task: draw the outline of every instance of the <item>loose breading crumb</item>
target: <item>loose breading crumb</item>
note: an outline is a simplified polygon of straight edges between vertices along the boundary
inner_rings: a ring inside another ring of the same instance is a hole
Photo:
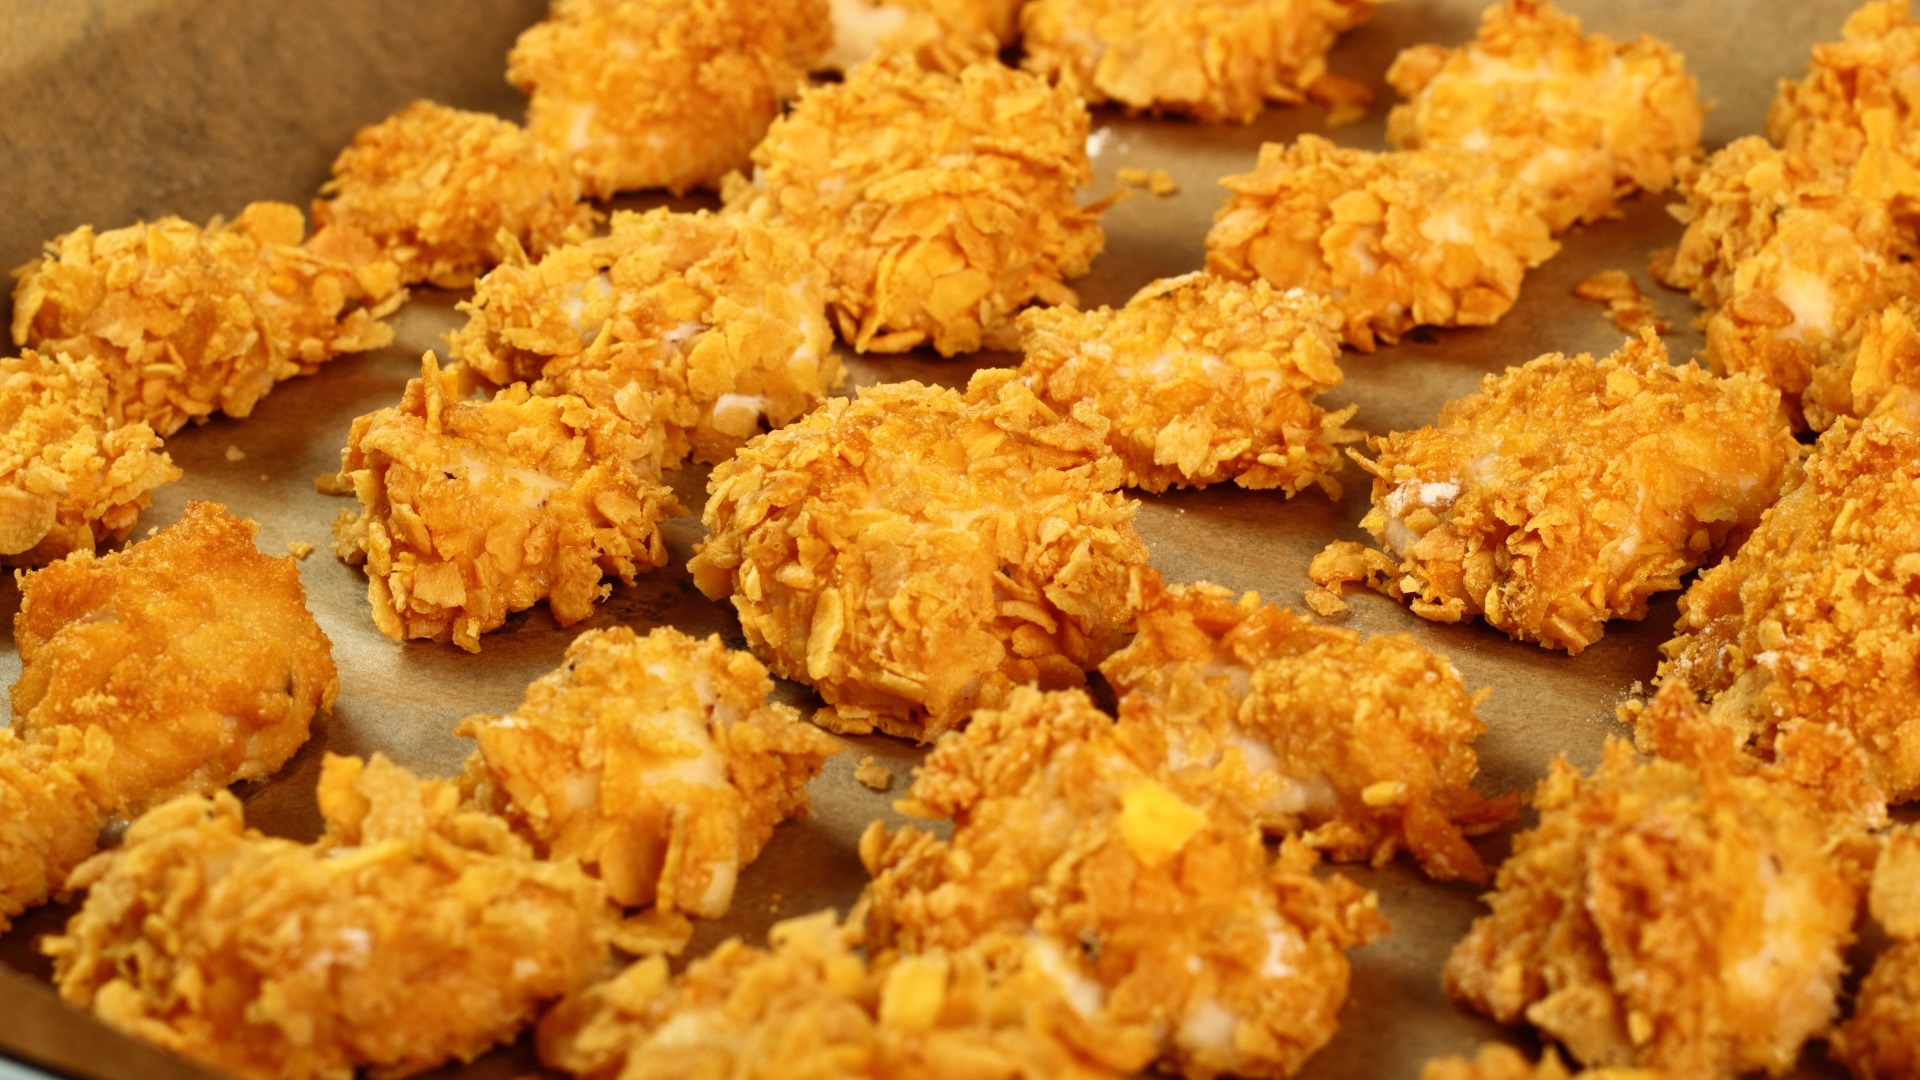
[[[0,728],[0,935],[10,930],[12,918],[48,899],[63,896],[69,874],[97,850],[100,833],[112,810],[99,804],[96,779],[105,771],[114,748],[112,738],[90,737],[80,728],[61,724],[36,737],[24,738],[10,727]]]
[[[834,34],[833,46],[820,63],[821,69],[845,72],[877,55],[908,55],[922,68],[956,74],[972,63],[994,59],[1003,48],[1013,44],[1019,37],[1018,12],[1025,0],[829,0]]]
[[[315,549],[315,545],[305,541],[296,540],[287,542],[288,551],[295,559],[303,561],[310,556]]]
[[[1178,192],[1178,183],[1163,169],[1148,170],[1136,167],[1122,167],[1116,171],[1116,181],[1123,186],[1145,188],[1157,197],[1168,197]]]
[[[861,759],[853,774],[856,781],[871,790],[883,793],[891,790],[894,779],[894,773],[884,765],[877,762],[870,754]]]
[[[1856,994],[1852,1014],[1829,1039],[1832,1056],[1861,1080],[1893,1080],[1914,1075],[1920,1067],[1920,833],[1911,825],[1885,835],[1870,885],[1869,904],[1873,918],[1895,941],[1877,957]]]
[[[1611,321],[1617,330],[1630,336],[1638,336],[1644,329],[1663,336],[1671,330],[1670,324],[1655,313],[1652,306],[1629,273],[1619,270],[1603,270],[1576,284],[1573,292],[1576,297],[1606,304]]]
[[[223,456],[228,462],[236,463],[245,459],[247,455],[241,448],[234,444],[229,444],[225,450]]]

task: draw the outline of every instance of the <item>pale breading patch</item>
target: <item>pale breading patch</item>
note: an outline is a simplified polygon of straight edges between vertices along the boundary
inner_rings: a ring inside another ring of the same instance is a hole
[[[1014,43],[1019,35],[1018,14],[1026,0],[829,0],[834,37],[833,46],[818,67],[845,72],[876,55],[907,55],[925,69],[956,73],[973,63],[996,58],[1001,49]]]
[[[1664,336],[1671,328],[1669,323],[1656,314],[1652,305],[1641,291],[1638,284],[1627,272],[1619,270],[1605,270],[1596,273],[1575,286],[1573,292],[1576,297],[1606,304],[1611,321],[1617,330],[1629,336],[1637,336],[1645,329]]]
[[[1874,962],[1856,995],[1851,1016],[1830,1039],[1831,1054],[1861,1080],[1893,1080],[1913,1076],[1920,1067],[1920,833],[1910,826],[1886,834],[1871,881],[1869,903],[1874,920],[1895,940]]]

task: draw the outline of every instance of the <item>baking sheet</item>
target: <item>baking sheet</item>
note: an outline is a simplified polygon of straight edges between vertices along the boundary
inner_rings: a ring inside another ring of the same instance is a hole
[[[380,119],[417,93],[514,115],[519,105],[500,79],[506,45],[543,7],[529,0],[391,4],[346,0],[296,6],[215,4],[210,0],[129,0],[116,4],[0,0],[1,168],[9,186],[0,242],[8,266],[27,260],[42,240],[88,220],[104,228],[171,211],[202,219],[260,197],[305,202],[354,127]],[[187,479],[160,492],[141,527],[172,522],[188,499],[213,499],[261,522],[260,548],[278,555],[294,540],[317,547],[300,568],[313,611],[334,644],[342,684],[337,708],[279,777],[241,789],[253,825],[303,839],[319,830],[311,793],[322,753],[384,753],[422,773],[453,774],[472,745],[450,733],[462,715],[513,710],[528,682],[553,668],[573,635],[592,626],[665,624],[743,644],[730,607],[700,597],[683,568],[700,531],[706,469],[682,470],[673,485],[696,516],[669,525],[670,565],[615,593],[588,621],[561,631],[542,608],[514,616],[472,656],[450,645],[392,642],[376,633],[367,612],[364,577],[328,554],[329,522],[352,501],[316,494],[312,478],[334,470],[352,417],[394,403],[422,353],[459,322],[456,294],[421,289],[398,317],[396,345],[280,387],[245,421],[218,419],[167,441]],[[1676,330],[1667,343],[1683,359],[1700,345],[1688,299],[1656,288],[1645,273],[1646,253],[1679,237],[1659,198],[1639,198],[1617,219],[1565,234],[1561,253],[1529,277],[1517,307],[1493,329],[1415,332],[1398,346],[1344,358],[1347,382],[1330,400],[1360,404],[1354,424],[1374,432],[1419,426],[1488,373],[1548,351],[1610,352],[1622,339],[1599,306],[1572,298],[1572,286],[1599,269],[1628,269]],[[1480,625],[1428,625],[1383,597],[1357,592],[1343,623],[1366,633],[1404,631],[1451,657],[1471,685],[1494,687],[1478,747],[1487,791],[1530,788],[1556,752],[1589,766],[1616,725],[1613,707],[1651,673],[1676,613],[1671,595],[1656,601],[1643,624],[1617,623],[1578,659],[1517,643]],[[1378,893],[1394,933],[1352,954],[1355,977],[1339,1035],[1301,1074],[1305,1078],[1415,1076],[1422,1060],[1502,1037],[1530,1046],[1529,1036],[1454,1007],[1439,990],[1439,965],[1481,907],[1471,886],[1434,885],[1404,863],[1345,871]],[[1077,286],[1085,304],[1119,304],[1149,280],[1202,267],[1205,231],[1221,199],[1218,176],[1250,169],[1260,143],[1326,129],[1321,109],[1273,110],[1249,127],[1209,127],[1096,112],[1095,129],[1106,129],[1092,194],[1109,190],[1120,167],[1165,168],[1180,185],[1169,199],[1138,192],[1106,215],[1107,251]],[[1350,465],[1343,501],[1218,489],[1144,497],[1136,526],[1169,581],[1210,580],[1298,607],[1310,558],[1333,539],[1356,539],[1369,485]],[[1593,29],[1621,36],[1650,31],[1681,48],[1709,101],[1708,147],[1759,130],[1777,78],[1802,72],[1809,42],[1837,35],[1846,0],[1564,0]],[[879,735],[854,739],[813,786],[814,815],[782,826],[762,857],[743,874],[732,914],[699,928],[694,953],[733,933],[758,941],[771,921],[853,901],[864,880],[854,843],[905,785],[919,749]],[[1401,47],[1471,38],[1480,0],[1399,0],[1335,48],[1332,70],[1371,84],[1378,100],[1365,121],[1328,133],[1342,144],[1380,148],[1390,93],[1381,76]],[[959,386],[975,368],[1012,360],[987,354],[967,360],[848,358],[853,385],[910,378]],[[70,908],[30,912],[0,944],[0,962],[44,979],[31,939],[58,928]],[[517,1076],[537,1066],[523,1044],[444,1075]],[[852,780],[853,767],[869,753],[897,773],[893,794],[875,794]],[[12,684],[19,661],[5,632],[0,683]],[[803,708],[818,702],[805,688],[784,684],[780,693]],[[1812,1052],[1799,1076],[1839,1076]],[[18,589],[0,585],[0,615],[17,608]],[[1490,860],[1505,855],[1504,833],[1481,844]]]

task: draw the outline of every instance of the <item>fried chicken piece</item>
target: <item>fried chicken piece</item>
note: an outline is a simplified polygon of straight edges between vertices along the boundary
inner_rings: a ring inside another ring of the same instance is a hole
[[[0,728],[0,935],[8,930],[11,918],[59,893],[70,872],[96,851],[99,833],[110,815],[99,803],[100,782],[111,760],[112,738],[103,731],[58,726],[36,736],[23,738],[11,728]]]
[[[1270,102],[1298,105],[1327,73],[1326,56],[1338,35],[1368,20],[1382,0],[1147,0],[1029,0],[1021,11],[1025,68],[1079,89],[1091,104],[1115,102],[1132,111],[1183,116],[1204,122],[1251,123]]]
[[[1046,693],[1021,687],[1002,710],[979,711],[965,731],[945,737],[926,758],[899,809],[913,816],[954,820],[951,840],[911,825],[891,834],[877,822],[862,836],[860,855],[874,877],[866,893],[868,946],[877,955],[974,948],[1002,971],[1037,971],[1058,984],[1059,998],[1035,1006],[1079,1050],[1112,1068],[1131,1073],[1155,1060],[1190,1077],[1291,1075],[1333,1035],[1350,973],[1343,949],[1376,937],[1386,929],[1371,894],[1340,877],[1315,878],[1311,850],[1289,840],[1276,860],[1263,847],[1259,828],[1204,791],[1187,788],[1165,768],[1167,748],[1151,726],[1114,724],[1080,691]]]
[[[1487,167],[1480,155],[1452,149],[1375,153],[1338,147],[1319,136],[1304,135],[1293,145],[1264,144],[1254,171],[1221,180],[1231,194],[1206,237],[1209,271],[1238,281],[1262,278],[1280,290],[1301,289],[1329,297],[1342,318],[1345,342],[1362,351],[1372,351],[1378,341],[1391,343],[1416,325],[1453,326],[1492,325],[1513,306],[1524,274],[1559,250],[1527,190]]]
[[[520,248],[537,255],[564,242],[590,236],[595,214],[581,199],[580,184],[563,158],[512,122],[419,99],[381,123],[361,129],[333,163],[331,176],[314,205],[314,221],[322,227],[335,222],[355,227],[381,245],[399,266],[402,280],[460,289]]]
[[[665,463],[722,461],[761,430],[789,423],[811,410],[844,378],[826,315],[824,276],[798,239],[749,221],[702,212],[683,214],[663,209],[643,214],[615,212],[609,235],[557,249],[536,263],[517,256],[481,279],[470,302],[461,304],[470,321],[449,337],[453,355],[494,383],[531,382],[536,393],[574,393],[661,432]]]
[[[1896,940],[1876,960],[1857,993],[1853,1013],[1830,1040],[1831,1055],[1846,1066],[1858,1080],[1910,1078],[1920,1071],[1920,834],[1910,827],[1887,834],[1871,880],[1868,905],[1875,920]]]
[[[626,627],[587,631],[572,642],[561,667],[531,685],[521,708],[505,716],[468,716],[456,731],[479,743],[467,773],[478,802],[510,819],[549,858],[577,858],[605,882],[614,901],[717,918],[728,910],[739,870],[758,855],[781,820],[807,812],[806,785],[830,756],[844,749],[839,741],[802,722],[795,709],[765,700],[774,687],[764,667],[748,654],[725,649],[716,635],[700,642],[666,626],[640,637]]]
[[[1121,723],[1153,725],[1169,747],[1168,767],[1196,790],[1211,790],[1274,833],[1304,832],[1303,841],[1341,860],[1370,860],[1380,866],[1405,846],[1435,879],[1484,882],[1487,871],[1465,837],[1490,830],[1513,815],[1516,798],[1483,799],[1470,788],[1479,764],[1470,744],[1486,730],[1473,711],[1487,693],[1470,694],[1454,665],[1402,634],[1363,638],[1353,630],[1325,625],[1208,583],[1165,588],[1154,575],[1143,575],[1134,596],[1138,632],[1128,647],[1108,658],[1100,669],[1118,695]]]
[[[744,168],[786,99],[801,87],[807,67],[831,45],[832,31],[826,0],[708,0],[692,4],[674,0],[554,0],[547,19],[522,33],[509,54],[508,80],[530,95],[526,121],[528,134],[569,161],[586,194],[599,198],[630,190],[666,188],[677,194],[696,187],[713,187],[731,171]]]
[[[1131,626],[1127,581],[1148,555],[1130,523],[1138,504],[1117,493],[1123,467],[1105,444],[1105,422],[1084,402],[1067,414],[1049,407],[1007,369],[976,372],[965,394],[910,382],[863,388],[856,399],[833,399],[799,422],[755,440],[713,471],[704,518],[709,533],[688,566],[696,585],[711,599],[731,596],[748,642],[778,675],[813,685],[831,707],[814,718],[834,729],[857,731],[872,728],[929,741],[979,708],[1001,704],[1015,685],[1071,686],[1122,643]]]
[[[906,55],[924,69],[956,74],[972,63],[995,59],[1000,50],[1019,38],[1019,12],[1027,0],[829,0],[834,38],[833,47],[821,61],[821,68],[844,72],[877,55]]]
[[[1517,639],[1576,654],[1601,637],[1608,619],[1643,619],[1652,594],[1680,588],[1680,579],[1744,537],[1778,495],[1799,455],[1772,388],[1747,377],[1718,378],[1693,365],[1673,367],[1659,338],[1649,331],[1602,360],[1551,354],[1484,379],[1478,392],[1443,406],[1435,426],[1371,439],[1375,461],[1356,458],[1374,476],[1373,507],[1361,523],[1382,551],[1339,542],[1315,558],[1308,575],[1322,587],[1362,580],[1395,599],[1411,598],[1414,614],[1443,623],[1477,616]]]
[[[1912,82],[1914,65],[1920,64],[1920,25],[1911,20],[1906,0],[1882,0],[1863,4],[1851,14],[1842,28],[1843,41],[1814,44],[1809,72],[1802,81],[1782,81],[1767,118],[1767,136],[1775,143],[1825,166],[1847,167],[1871,154],[1868,127],[1882,121],[1907,134],[1914,130],[1916,97]],[[1911,163],[1920,160],[1920,140],[1904,133],[1894,149]]]
[[[1391,111],[1388,138],[1402,148],[1445,147],[1475,152],[1486,168],[1532,195],[1553,232],[1608,216],[1620,199],[1638,190],[1662,192],[1674,185],[1676,164],[1698,156],[1704,116],[1696,84],[1676,50],[1647,35],[1619,43],[1603,34],[1582,35],[1579,20],[1540,0],[1506,0],[1485,10],[1476,40],[1458,48],[1424,44],[1401,52],[1388,72],[1388,82],[1408,101]]]
[[[203,229],[175,217],[98,233],[86,225],[48,243],[45,256],[17,271],[11,332],[15,345],[96,360],[117,396],[116,409],[126,422],[146,421],[162,438],[217,411],[243,418],[277,382],[311,372],[334,355],[378,349],[392,342],[392,330],[380,321],[405,299],[397,268],[366,235],[341,225],[322,229],[303,241],[305,219],[293,205],[253,202],[231,224],[216,218]]]
[[[1250,489],[1281,489],[1288,497],[1312,485],[1338,499],[1339,445],[1361,437],[1344,427],[1358,406],[1327,412],[1311,398],[1340,384],[1338,318],[1324,298],[1297,291],[1281,293],[1259,279],[1248,285],[1199,274],[1191,274],[1148,284],[1117,311],[1104,307],[1086,313],[1063,307],[1029,309],[1018,319],[1024,360],[1018,374],[1052,406],[1063,411],[1082,400],[1090,401],[1111,424],[1107,439],[1127,468],[1127,485],[1153,491],[1231,481]]]
[[[365,565],[374,624],[390,638],[449,640],[470,652],[479,652],[479,635],[502,626],[507,615],[546,600],[556,623],[565,627],[585,617],[611,590],[605,575],[630,584],[638,571],[664,565],[667,554],[659,523],[685,512],[659,478],[647,431],[574,395],[535,396],[518,383],[485,400],[462,400],[457,369],[442,370],[431,352],[423,357],[421,378],[409,382],[399,405],[354,419],[337,481],[358,497],[361,512],[343,511],[334,524],[334,552],[351,565]]]
[[[728,212],[795,232],[829,275],[828,301],[843,338],[858,352],[895,353],[926,344],[944,355],[1014,346],[1013,315],[1028,303],[1072,304],[1076,297],[1063,281],[1083,275],[1105,242],[1098,218],[1108,204],[1078,205],[1075,189],[1091,182],[1087,110],[1076,94],[990,61],[969,66],[957,76],[923,70],[897,56],[859,65],[842,82],[808,89],[754,151],[754,178],[731,180],[722,191]]]
[[[75,551],[92,553],[99,544],[124,540],[156,489],[182,476],[147,423],[123,423],[117,401],[99,364],[90,358],[50,357],[28,349],[18,358],[0,358],[0,566],[41,566]]]
[[[85,864],[73,878],[90,893],[64,934],[45,943],[62,997],[116,1028],[226,1073],[244,1077],[348,1077],[361,1067],[395,1077],[424,1071],[451,1059],[470,1060],[529,1024],[541,1005],[587,986],[607,964],[613,913],[598,884],[571,862],[539,862],[498,818],[456,807],[457,792],[447,781],[421,780],[377,755],[369,762],[329,756],[322,770],[318,800],[329,831],[311,847],[247,830],[239,802],[227,792],[175,799],[134,822],[122,846]]]
[[[1428,1061],[1423,1065],[1419,1080],[1663,1080],[1661,1073],[1652,1070],[1604,1068],[1571,1073],[1551,1048],[1546,1050],[1537,1067],[1517,1050],[1504,1044],[1489,1043],[1483,1044],[1473,1060],[1458,1055]]]

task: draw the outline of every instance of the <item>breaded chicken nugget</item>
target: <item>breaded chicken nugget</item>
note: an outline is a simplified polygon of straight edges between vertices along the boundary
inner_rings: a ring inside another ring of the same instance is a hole
[[[448,338],[454,356],[497,385],[528,381],[537,393],[573,393],[658,430],[664,439],[664,465],[678,464],[691,454],[703,463],[723,460],[755,433],[791,422],[815,407],[844,378],[825,311],[825,277],[798,239],[752,222],[708,213],[677,214],[664,209],[643,214],[615,212],[609,235],[556,249],[535,264],[517,254],[480,280],[471,301],[461,304],[470,321]]]
[[[1060,997],[1036,1006],[1078,1049],[1112,1068],[1132,1072],[1155,1060],[1190,1077],[1291,1075],[1333,1035],[1350,973],[1344,951],[1385,931],[1372,895],[1340,877],[1315,878],[1311,851],[1288,841],[1276,861],[1265,852],[1258,827],[1224,807],[1210,813],[1211,795],[1185,789],[1165,768],[1166,747],[1151,727],[1116,725],[1078,691],[1047,693],[1020,687],[1003,710],[982,710],[965,731],[945,737],[925,759],[900,809],[910,815],[955,821],[950,841],[912,825],[890,834],[876,822],[861,840],[861,856],[874,877],[866,892],[868,945],[878,955],[973,947],[1004,971],[1037,970],[1059,984]]]
[[[840,83],[812,88],[753,151],[754,177],[729,181],[723,192],[728,212],[795,231],[830,276],[828,299],[843,338],[858,352],[898,353],[925,344],[945,355],[1014,346],[1013,315],[1028,303],[1073,304],[1075,294],[1062,282],[1084,274],[1105,241],[1098,220],[1107,203],[1079,206],[1075,189],[1092,181],[1086,142],[1089,115],[1076,93],[990,61],[972,65],[956,76],[920,70],[907,58],[891,58],[860,65]]]
[[[1375,461],[1356,458],[1374,476],[1373,507],[1361,523],[1383,551],[1338,542],[1315,559],[1308,575],[1323,587],[1364,580],[1395,599],[1411,597],[1415,615],[1451,623],[1477,615],[1515,638],[1576,654],[1601,637],[1608,619],[1643,619],[1652,594],[1680,588],[1680,579],[1750,531],[1777,496],[1799,454],[1772,388],[1746,377],[1718,378],[1692,365],[1673,367],[1658,337],[1648,332],[1602,360],[1551,354],[1484,379],[1479,392],[1444,405],[1435,426],[1372,439]]]
[[[1339,34],[1369,19],[1382,0],[1133,0],[1030,0],[1021,11],[1025,68],[1079,89],[1091,104],[1116,102],[1130,110],[1187,116],[1203,122],[1250,122],[1271,102],[1298,104],[1326,73],[1326,54]]]
[[[829,0],[834,38],[833,47],[820,62],[821,69],[845,71],[876,55],[907,55],[923,68],[956,74],[972,63],[994,59],[1002,48],[1011,44],[1019,37],[1019,12],[1027,0]]]
[[[685,512],[657,475],[658,446],[649,444],[646,431],[576,396],[535,396],[519,383],[486,400],[462,400],[457,369],[442,370],[431,352],[423,357],[421,378],[409,382],[399,405],[355,418],[337,482],[358,496],[361,512],[343,511],[333,527],[335,553],[352,565],[365,565],[374,622],[389,638],[451,640],[471,653],[479,651],[479,635],[501,626],[508,615],[544,600],[561,627],[583,619],[611,590],[605,575],[626,582],[667,560],[660,521]]]
[[[243,1077],[348,1077],[361,1067],[385,1076],[408,1076],[452,1059],[470,1060],[528,1024],[543,1004],[588,985],[604,969],[614,919],[600,885],[571,862],[536,861],[502,821],[457,806],[457,792],[446,781],[420,780],[377,755],[371,762],[329,756],[323,768],[318,797],[329,832],[311,847],[245,829],[240,803],[228,793],[174,800],[134,822],[121,847],[92,859],[74,877],[90,894],[64,934],[46,942],[62,997],[118,1029],[227,1073]]]
[[[1775,143],[1825,166],[1848,166],[1870,153],[1868,128],[1876,122],[1887,122],[1903,133],[1896,149],[1912,163],[1920,159],[1920,140],[1912,135],[1917,103],[1912,83],[1914,66],[1920,63],[1920,24],[1911,19],[1907,0],[1879,0],[1863,4],[1850,15],[1842,29],[1843,41],[1814,44],[1808,75],[1802,81],[1782,81],[1767,118],[1767,136]],[[1868,119],[1879,112],[1885,120]]]
[[[537,256],[562,242],[590,236],[595,214],[581,199],[580,185],[563,157],[507,120],[419,99],[383,122],[363,128],[333,163],[332,176],[314,203],[314,222],[321,227],[337,222],[357,228],[385,248],[407,282],[426,281],[442,288],[463,288],[492,266],[502,263],[517,246]]]
[[[70,872],[96,851],[100,831],[110,815],[98,802],[112,754],[112,738],[104,730],[59,726],[25,739],[10,728],[0,728],[0,935],[7,931],[12,917],[60,892]]]
[[[217,411],[243,418],[277,382],[311,372],[334,355],[378,349],[392,342],[392,330],[380,321],[405,299],[397,268],[366,235],[342,226],[323,229],[303,241],[305,223],[298,208],[280,203],[252,203],[231,224],[216,218],[203,228],[173,217],[99,233],[86,225],[47,244],[46,255],[17,272],[11,332],[16,345],[96,360],[118,398],[119,412],[127,422],[146,421],[162,438]]]
[[[123,423],[118,401],[98,363],[90,358],[50,357],[28,349],[18,358],[0,358],[0,566],[40,566],[76,551],[92,552],[101,543],[124,540],[156,489],[181,477],[150,426],[142,422]]]
[[[468,716],[456,731],[479,743],[467,771],[478,802],[505,816],[549,858],[577,858],[607,884],[611,898],[624,905],[655,904],[661,912],[685,911],[712,919],[727,912],[740,868],[757,857],[780,821],[807,811],[806,785],[841,743],[801,721],[795,709],[765,700],[774,686],[764,667],[746,653],[727,650],[716,635],[701,642],[665,626],[640,637],[627,627],[587,631],[573,641],[560,668],[531,685],[521,708],[505,716]]]
[[[1515,798],[1483,799],[1470,788],[1479,764],[1470,743],[1486,730],[1473,710],[1486,693],[1470,694],[1454,665],[1402,634],[1365,638],[1348,629],[1317,625],[1309,619],[1207,583],[1165,588],[1155,575],[1143,575],[1136,588],[1137,635],[1127,647],[1104,661],[1100,669],[1118,694],[1121,723],[1157,726],[1168,745],[1170,770],[1251,815],[1269,832],[1304,832],[1304,842],[1339,859],[1384,862],[1405,846],[1435,879],[1485,881],[1487,871],[1465,837],[1492,829],[1515,812]]]
[[[730,171],[746,167],[748,155],[780,111],[782,101],[801,87],[807,67],[832,44],[832,27],[824,0],[554,0],[548,18],[521,34],[509,55],[508,80],[530,95],[526,121],[528,134],[569,160],[587,195],[601,198],[623,191],[663,187],[677,193],[696,187],[713,187]]]
[[[1419,1080],[1664,1080],[1658,1071],[1629,1068],[1608,1068],[1570,1072],[1554,1051],[1549,1047],[1536,1066],[1517,1050],[1504,1044],[1484,1043],[1474,1059],[1457,1056],[1431,1060],[1423,1065]]]
[[[1392,342],[1415,325],[1492,325],[1512,307],[1525,274],[1559,249],[1527,188],[1488,168],[1480,155],[1453,149],[1375,153],[1338,147],[1319,136],[1303,135],[1294,145],[1264,144],[1254,171],[1221,180],[1231,194],[1206,237],[1209,271],[1238,281],[1262,278],[1281,290],[1302,289],[1329,297],[1343,319],[1343,337],[1355,348],[1370,352],[1378,341]]]
[[[1830,1039],[1831,1056],[1846,1065],[1858,1080],[1896,1080],[1920,1074],[1920,834],[1910,827],[1887,834],[1871,879],[1869,906],[1874,919],[1895,941],[1876,960],[1857,993],[1852,1014]]]
[[[1637,190],[1661,192],[1673,186],[1677,164],[1699,155],[1703,115],[1697,87],[1676,50],[1647,35],[1619,43],[1603,34],[1581,35],[1579,20],[1541,0],[1506,0],[1485,10],[1476,40],[1458,48],[1422,44],[1399,54],[1387,79],[1407,101],[1389,114],[1388,138],[1402,148],[1447,147],[1481,154],[1484,167],[1532,193],[1553,232],[1607,216],[1620,198]]]
[[[1111,424],[1107,439],[1127,468],[1127,485],[1153,491],[1231,481],[1250,489],[1279,489],[1289,496],[1313,485],[1338,498],[1339,445],[1361,438],[1344,427],[1358,406],[1330,412],[1313,403],[1313,397],[1340,384],[1338,316],[1323,298],[1296,290],[1282,293],[1258,279],[1248,286],[1198,273],[1154,282],[1136,293],[1123,308],[1079,312],[1066,307],[1031,308],[1018,319],[1024,360],[1018,374],[1050,404],[1063,411],[1089,400]]]
[[[965,395],[912,382],[864,388],[855,400],[833,399],[801,421],[753,441],[713,472],[704,517],[709,533],[688,566],[699,589],[711,599],[731,596],[748,642],[776,674],[815,686],[831,708],[814,719],[843,730],[880,729],[929,741],[980,707],[999,705],[1016,684],[1080,685],[1088,670],[1118,647],[1131,626],[1127,579],[1148,556],[1130,523],[1138,505],[1117,493],[1123,468],[1105,444],[1105,422],[1084,402],[1067,415],[1049,407],[1007,369],[976,372]]]

